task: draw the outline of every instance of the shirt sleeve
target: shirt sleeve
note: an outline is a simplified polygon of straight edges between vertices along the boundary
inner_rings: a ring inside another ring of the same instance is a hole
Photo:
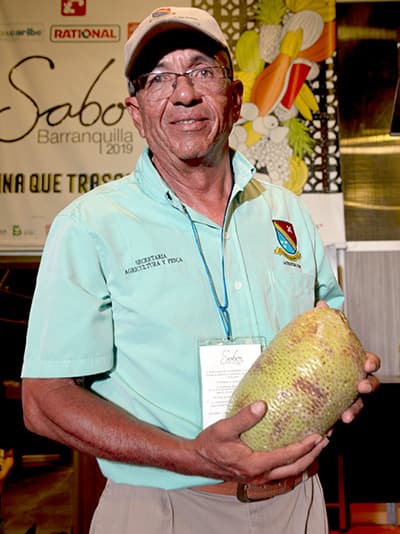
[[[313,225],[317,278],[315,288],[315,303],[321,300],[326,301],[329,307],[342,310],[344,303],[344,295],[341,287],[338,281],[338,273],[334,273],[332,266],[325,248],[317,229],[310,219],[311,224]]]
[[[84,376],[109,371],[114,364],[112,312],[111,302],[102,268],[98,242],[95,235],[90,233],[86,226],[67,215],[59,215],[53,222],[43,253],[39,269],[28,325],[27,337],[22,372],[22,376],[39,378]]]

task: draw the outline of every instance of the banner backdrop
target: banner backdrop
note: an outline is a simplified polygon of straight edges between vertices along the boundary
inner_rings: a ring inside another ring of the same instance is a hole
[[[2,54],[0,72],[0,245],[2,251],[41,250],[51,221],[57,212],[76,197],[98,185],[118,178],[131,170],[137,157],[144,145],[124,107],[127,90],[123,72],[123,45],[134,25],[160,4],[151,0],[142,3],[129,0],[115,0],[108,2],[88,0],[0,0],[0,37]],[[189,5],[188,3],[173,0],[175,5]]]
[[[99,185],[118,178],[131,171],[145,143],[138,135],[124,107],[127,88],[123,73],[123,44],[137,23],[160,4],[153,0],[143,3],[121,0],[102,2],[94,0],[0,0],[0,39],[2,47],[0,76],[0,253],[28,253],[41,251],[54,216],[76,197]],[[257,120],[247,117],[245,111],[255,106],[245,99],[241,128],[233,133],[232,142],[235,147],[240,129],[252,138],[239,146],[250,158],[257,147],[256,165],[266,178],[289,187],[298,194],[305,192],[314,220],[321,230],[325,243],[344,243],[343,205],[338,164],[337,132],[321,128],[321,124],[335,123],[335,106],[330,106],[331,112],[301,108],[299,98],[291,110],[302,109],[300,118],[278,116],[277,110],[288,89],[287,84],[272,108],[266,110],[259,130]],[[267,26],[268,32],[272,32],[279,51],[283,38],[291,51],[291,68],[284,74],[288,80],[293,69],[304,69],[304,63],[310,64],[317,73],[317,65],[305,57],[296,36],[310,32],[317,43],[324,37],[323,29],[331,23],[332,17],[324,24],[324,16],[313,11],[315,2],[310,4],[304,17],[303,4],[297,0],[260,0],[240,11],[234,1],[223,9],[220,2],[204,3],[198,0],[192,4],[207,9],[215,16],[228,36],[235,60],[242,58],[236,73],[248,87],[246,72],[256,49],[248,45],[249,37],[254,38],[261,29],[253,25],[249,34],[249,21],[255,21],[252,12],[262,12],[265,21],[278,11],[287,10],[290,14]],[[304,124],[317,140],[316,148],[311,155],[302,149],[308,168],[288,144],[288,160],[272,168],[272,163],[279,162],[285,153],[281,146],[292,136],[288,121],[294,124]],[[257,58],[264,72],[276,71],[274,64]],[[328,95],[325,83],[319,98],[320,103],[335,98],[334,94]],[[310,21],[310,15],[321,20],[320,36]],[[290,162],[290,181],[286,183],[281,169],[285,169]],[[190,5],[190,2],[174,1],[174,5]],[[329,0],[330,11],[334,14],[334,0]],[[302,91],[310,89],[302,82]],[[319,83],[317,78],[314,82],[314,91]],[[282,124],[271,124],[271,119]],[[325,147],[321,153],[316,149]]]

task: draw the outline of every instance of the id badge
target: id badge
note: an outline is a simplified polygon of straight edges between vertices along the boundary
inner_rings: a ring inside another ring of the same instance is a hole
[[[264,339],[260,337],[253,338],[238,338],[231,340],[210,340],[199,344],[199,353],[201,370],[203,429],[219,420],[225,418],[229,401],[234,390],[241,379],[261,353],[265,344]]]

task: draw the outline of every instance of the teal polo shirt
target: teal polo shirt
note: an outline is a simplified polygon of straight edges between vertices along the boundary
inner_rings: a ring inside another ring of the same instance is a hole
[[[200,245],[218,297],[223,301],[222,248],[230,318],[234,337],[263,336],[267,342],[294,317],[313,306],[321,298],[337,309],[342,306],[343,296],[324,252],[324,247],[310,218],[300,199],[285,188],[260,181],[247,161],[238,152],[231,155],[235,182],[227,210],[224,229],[191,208],[185,209],[156,171],[146,150],[141,156],[133,173],[117,181],[103,185],[77,199],[57,215],[52,225],[42,256],[30,315],[23,369],[23,377],[76,377],[106,373],[92,384],[93,390],[143,420],[176,435],[192,439],[202,430],[201,379],[198,350],[199,340],[224,338],[224,330],[199,251]],[[103,474],[115,482],[172,489],[210,483],[211,479],[182,475],[162,469],[98,460]]]

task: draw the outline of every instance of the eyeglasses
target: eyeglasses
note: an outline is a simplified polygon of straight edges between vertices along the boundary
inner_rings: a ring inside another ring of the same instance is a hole
[[[217,94],[223,92],[226,87],[227,80],[231,80],[232,74],[230,69],[220,66],[206,67],[190,69],[182,73],[172,72],[153,72],[140,75],[137,79],[131,82],[136,92],[140,90],[144,90],[148,99],[154,101],[165,99],[170,97],[176,87],[178,78],[182,76],[186,78],[195,90],[205,95],[210,94]]]

